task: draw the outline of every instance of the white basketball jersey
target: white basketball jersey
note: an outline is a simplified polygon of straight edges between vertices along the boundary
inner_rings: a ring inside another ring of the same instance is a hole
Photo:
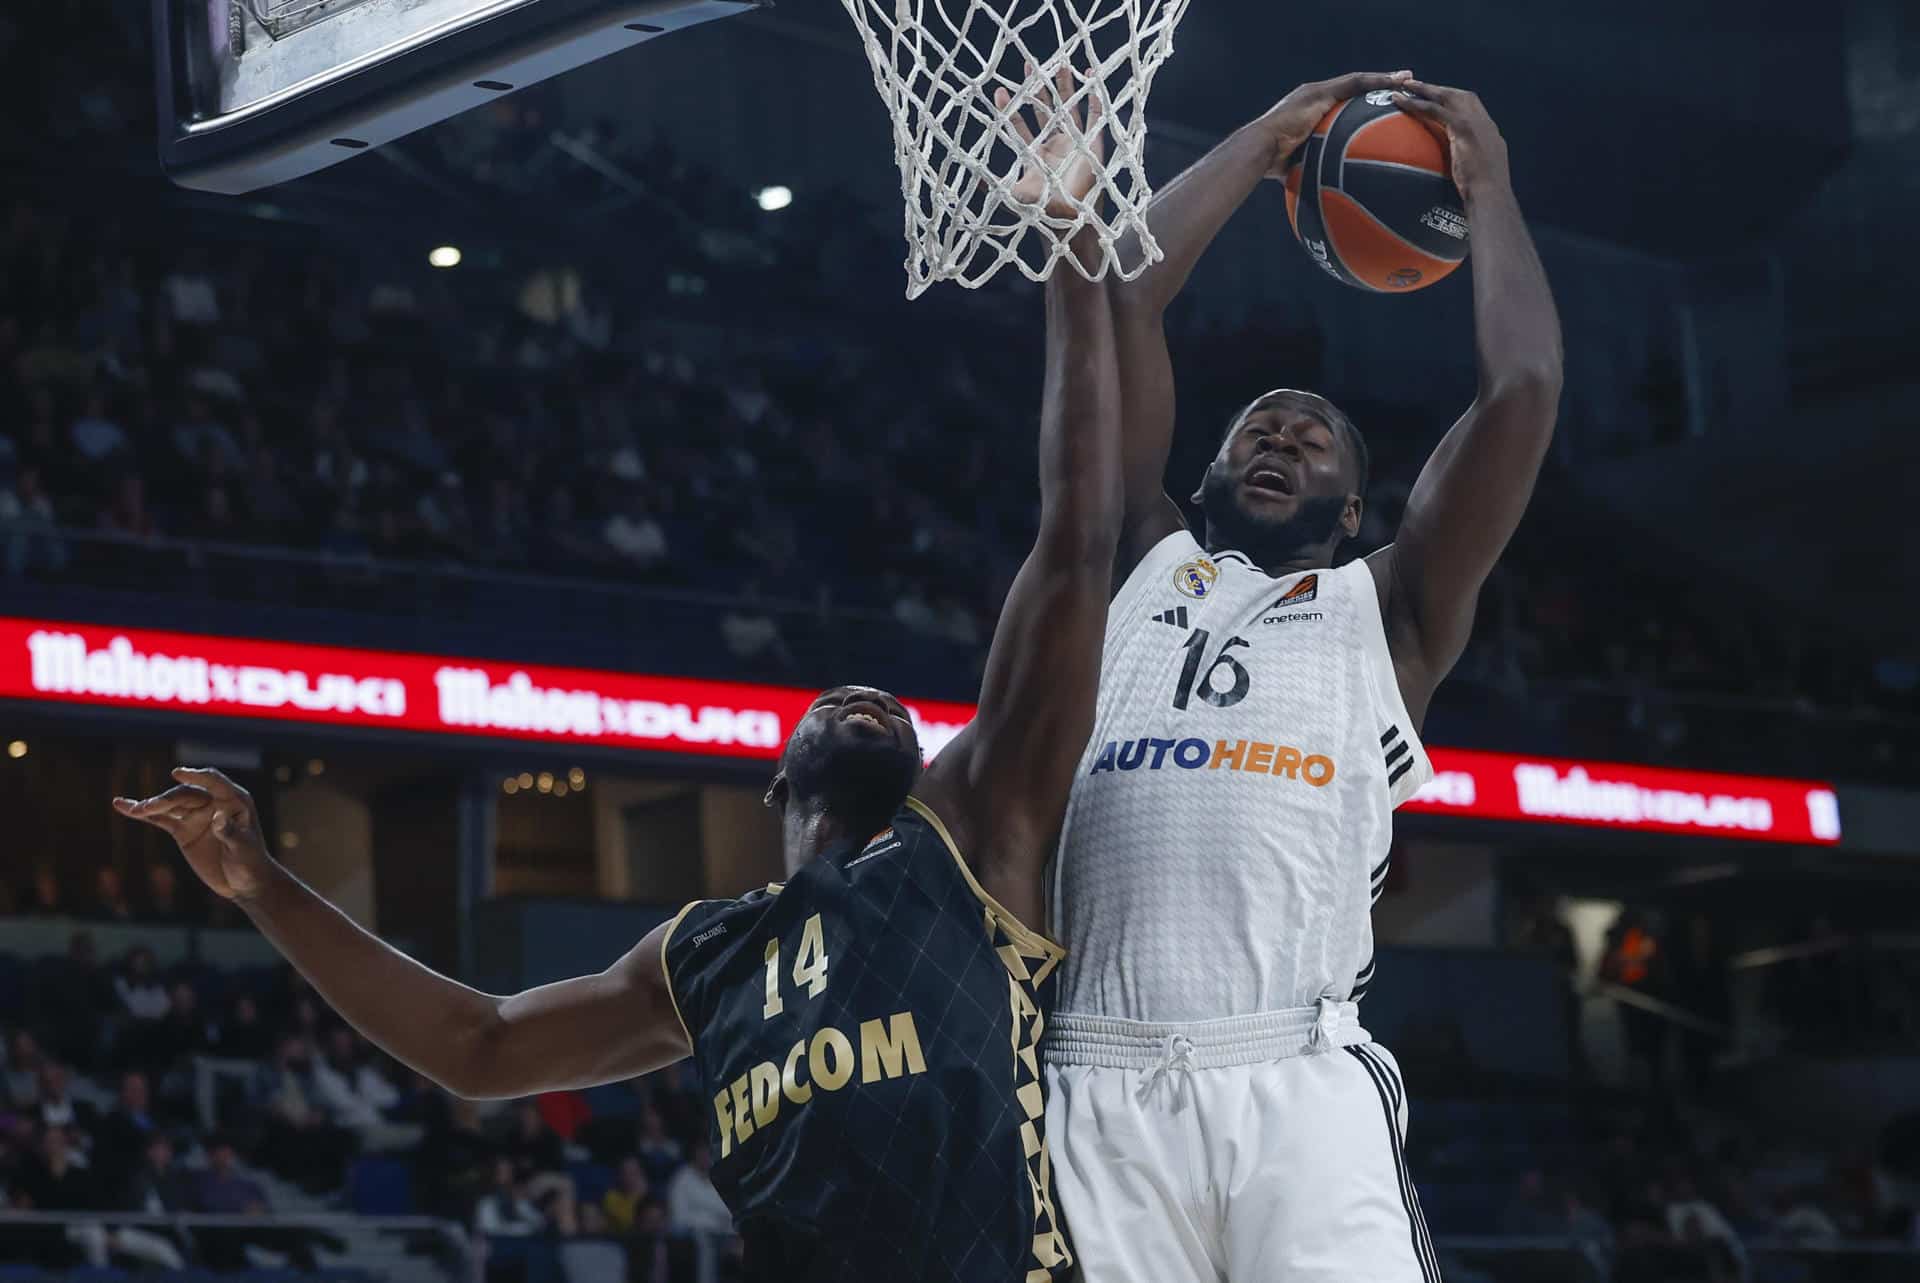
[[[1313,1005],[1322,997],[1359,999],[1373,976],[1371,906],[1386,876],[1392,811],[1433,775],[1398,690],[1372,576],[1364,562],[1273,578],[1236,552],[1206,553],[1185,529],[1160,542],[1134,571],[1110,607],[1094,735],[1076,781],[1056,862],[1052,900],[1055,934],[1067,947],[1058,1011],[1164,1023],[1203,1021]]]

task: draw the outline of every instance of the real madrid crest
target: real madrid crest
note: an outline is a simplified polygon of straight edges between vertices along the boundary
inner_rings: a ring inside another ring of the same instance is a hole
[[[1210,593],[1219,573],[1214,563],[1204,557],[1183,565],[1175,572],[1175,586],[1184,594],[1197,600],[1206,598]]]

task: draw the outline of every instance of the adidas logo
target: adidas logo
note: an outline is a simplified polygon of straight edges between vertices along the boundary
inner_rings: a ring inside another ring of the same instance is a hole
[[[1159,614],[1152,616],[1152,622],[1167,624],[1185,630],[1188,626],[1188,609],[1183,606],[1168,610]]]

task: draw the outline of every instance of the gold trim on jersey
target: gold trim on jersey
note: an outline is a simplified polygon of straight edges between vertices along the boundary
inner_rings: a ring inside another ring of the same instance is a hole
[[[909,796],[906,804],[936,831],[982,907],[982,921],[988,940],[1008,973],[1014,1096],[1023,1112],[1020,1135],[1032,1202],[1034,1220],[1030,1263],[1023,1283],[1052,1283],[1075,1264],[1052,1195],[1050,1158],[1044,1133],[1045,1115],[1044,1081],[1038,1051],[1046,1020],[1037,1003],[1039,988],[1066,956],[1063,946],[1026,926],[982,888],[942,821],[923,802]]]
[[[687,904],[671,919],[663,936],[660,948],[660,963],[668,994],[675,1015],[686,1038],[690,1051],[694,1046],[694,1040],[679,1006],[670,968],[667,961],[667,953],[673,935],[689,912],[705,900],[695,900]]]
[[[980,883],[942,820],[924,802],[910,795],[904,803],[933,828],[954,861],[971,891],[1004,927],[1008,935],[1028,953],[1042,956],[1049,959],[1032,982],[1037,987],[1066,956],[1065,948],[1042,933],[1029,927],[997,901]]]

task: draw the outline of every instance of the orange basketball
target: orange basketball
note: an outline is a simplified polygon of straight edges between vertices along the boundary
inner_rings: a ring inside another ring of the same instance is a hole
[[[1469,232],[1463,201],[1451,178],[1443,134],[1427,122],[1396,109],[1390,91],[1379,91],[1336,105],[1290,163],[1285,182],[1288,215],[1299,241],[1322,268],[1346,284],[1378,292],[1404,292],[1430,286],[1453,272],[1469,253]]]

